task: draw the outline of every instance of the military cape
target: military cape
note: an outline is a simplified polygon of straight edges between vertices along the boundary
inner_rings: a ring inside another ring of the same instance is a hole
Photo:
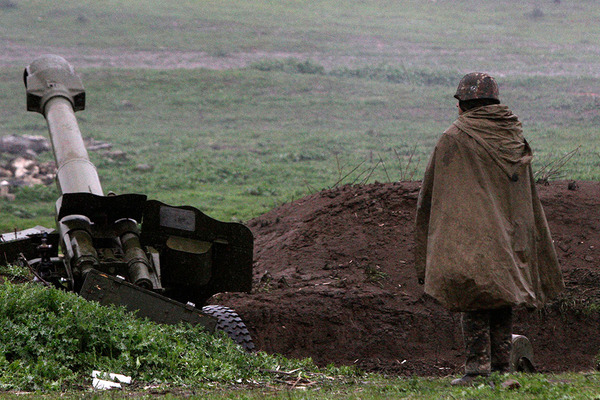
[[[463,113],[440,138],[428,164],[418,199],[415,236],[416,243],[415,256],[417,276],[425,281],[425,291],[452,311],[470,311],[520,305],[538,308],[565,288],[546,218],[538,196],[531,168],[532,151],[523,136],[521,125],[517,117],[505,105],[489,105]]]

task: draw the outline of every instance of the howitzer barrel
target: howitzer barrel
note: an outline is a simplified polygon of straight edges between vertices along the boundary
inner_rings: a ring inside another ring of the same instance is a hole
[[[85,103],[85,94],[81,80],[69,63],[61,57],[53,55],[46,55],[35,60],[26,68],[24,77],[27,93],[27,110],[38,112],[44,115],[47,122],[57,166],[57,182],[62,193],[73,193],[86,192],[98,195],[104,195],[96,169],[89,159],[74,112],[84,109]]]
[[[87,192],[102,196],[103,193],[97,172],[94,166],[90,161],[75,117],[72,105],[68,100],[62,97],[54,97],[48,101],[45,107],[45,113],[57,165],[57,181],[62,194],[68,193]]]

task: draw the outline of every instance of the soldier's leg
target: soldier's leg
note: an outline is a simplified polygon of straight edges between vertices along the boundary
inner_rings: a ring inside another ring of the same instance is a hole
[[[492,371],[504,372],[508,372],[509,370],[510,355],[512,346],[512,307],[506,307],[498,309],[490,310],[490,333],[491,355],[491,367]]]
[[[490,346],[490,317],[489,310],[480,310],[482,311],[466,312],[462,313],[462,324],[463,334],[465,342],[466,354],[465,373],[468,375],[489,375],[491,371]]]

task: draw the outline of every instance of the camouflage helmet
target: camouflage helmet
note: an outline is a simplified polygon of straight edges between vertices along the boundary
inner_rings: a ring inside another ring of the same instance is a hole
[[[498,86],[494,78],[487,74],[478,72],[474,72],[466,75],[461,79],[454,97],[460,101],[464,101],[476,99],[493,99],[499,101],[499,91]]]

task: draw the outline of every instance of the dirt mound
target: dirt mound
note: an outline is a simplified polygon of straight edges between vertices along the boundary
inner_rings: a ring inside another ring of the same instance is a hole
[[[235,308],[248,325],[258,349],[297,358],[312,357],[317,364],[356,365],[365,369],[408,375],[448,375],[462,372],[463,347],[458,314],[448,312],[423,292],[417,282],[413,259],[413,228],[419,182],[366,185],[358,187],[347,186],[321,192],[275,209],[249,222],[255,236],[254,291],[250,294],[221,294],[212,301]],[[572,371],[591,370],[595,365],[594,359],[600,347],[600,318],[597,311],[600,304],[600,245],[598,236],[599,224],[600,182],[555,182],[548,186],[539,186],[540,195],[548,218],[568,289],[566,293],[543,310],[517,310],[514,332],[527,335],[534,346],[536,367],[541,371]]]

